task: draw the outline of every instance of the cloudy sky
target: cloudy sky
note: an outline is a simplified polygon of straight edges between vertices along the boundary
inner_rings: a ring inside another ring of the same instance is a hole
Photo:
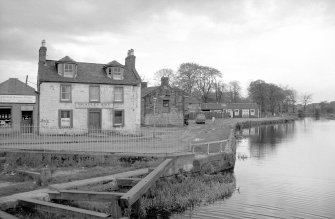
[[[224,81],[238,80],[245,89],[251,81],[259,79],[296,89],[300,93],[313,93],[313,101],[335,100],[335,0],[317,0],[214,0],[208,1],[192,0],[136,0],[98,0],[67,1],[63,0],[52,1],[42,0],[0,0],[0,83],[12,76],[24,81],[27,74],[30,81],[36,84],[38,55],[41,40],[45,39],[47,43],[47,58],[57,60],[67,55],[78,61],[104,63],[115,60],[123,63],[128,49],[134,48],[136,57],[136,69],[147,80],[151,80],[154,72],[162,68],[171,68],[176,70],[182,62],[194,62],[216,68],[222,72]]]

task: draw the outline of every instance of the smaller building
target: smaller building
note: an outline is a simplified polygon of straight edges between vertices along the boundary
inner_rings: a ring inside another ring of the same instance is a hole
[[[258,118],[259,116],[259,108],[257,104],[255,103],[229,103],[231,104],[227,104],[226,111],[226,112],[230,114],[230,117],[239,118]]]
[[[37,94],[35,89],[20,81],[16,78],[10,78],[0,84],[0,132],[5,133],[15,131],[27,132],[29,133],[33,131],[33,127],[37,125]]]
[[[201,104],[202,102],[195,97],[191,96],[187,97],[186,96],[185,100],[187,107],[189,113],[195,113],[200,111],[201,109]]]
[[[162,77],[160,86],[151,87],[147,87],[146,82],[142,82],[141,97],[141,121],[142,125],[151,125],[164,126],[169,125],[178,126],[183,125],[184,119],[185,114],[187,110],[187,106],[184,98],[188,95],[184,91],[178,88],[170,86],[168,77]]]
[[[223,117],[227,117],[225,115],[232,118],[258,118],[259,116],[259,108],[257,104],[255,103],[230,103],[226,104],[222,103],[205,103],[201,104],[201,111],[214,113],[216,114],[210,114],[212,115],[219,118]]]

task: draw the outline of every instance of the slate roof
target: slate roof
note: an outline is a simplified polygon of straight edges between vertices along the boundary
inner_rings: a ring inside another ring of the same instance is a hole
[[[201,104],[201,109],[204,110],[214,110],[231,109],[258,109],[258,105],[255,103],[227,103],[229,104],[221,103],[205,103]]]
[[[46,64],[40,64],[38,71],[39,83],[44,82],[82,83],[106,84],[125,85],[136,85],[141,82],[140,78],[137,73],[135,69],[130,69],[125,66],[124,73],[124,80],[114,80],[108,77],[104,69],[105,64],[91,63],[80,62],[76,62],[77,66],[77,77],[73,78],[69,78],[58,75],[56,65],[59,61],[51,60],[46,60]]]
[[[200,100],[193,96],[188,96],[190,97],[186,97],[186,102],[189,103],[194,104],[198,104],[202,103]]]
[[[255,103],[229,103],[228,105],[227,103],[227,108],[230,109],[257,109],[259,108],[257,104]]]
[[[225,108],[226,108],[226,104],[222,103],[202,103],[201,105],[201,109],[204,110],[221,110]]]
[[[9,78],[9,79],[1,83],[0,84],[0,95],[36,95],[35,89],[27,85],[16,78]]]
[[[61,59],[57,61],[59,62],[69,62],[73,63],[77,62],[68,56],[66,56]]]
[[[149,94],[153,91],[159,88],[161,86],[153,86],[155,87],[150,87],[142,88],[141,91],[141,97],[144,97]]]
[[[114,60],[110,62],[105,65],[105,67],[110,66],[114,66],[112,67],[116,66],[114,67],[120,67],[118,66],[122,67],[124,66],[115,60]]]

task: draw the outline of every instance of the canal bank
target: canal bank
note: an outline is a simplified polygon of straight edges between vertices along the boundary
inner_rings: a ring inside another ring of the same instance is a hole
[[[147,208],[147,212],[151,213],[153,209],[165,210],[179,212],[188,207],[191,207],[199,204],[203,202],[211,202],[231,195],[235,189],[235,180],[232,174],[223,173],[222,171],[233,169],[235,164],[235,148],[235,129],[231,130],[232,125],[236,127],[237,123],[242,121],[246,123],[249,121],[243,120],[237,120],[233,122],[227,123],[216,121],[210,125],[209,123],[210,130],[219,130],[224,124],[227,129],[222,129],[219,131],[228,133],[232,136],[223,153],[218,153],[206,155],[191,154],[189,153],[181,155],[171,155],[175,161],[174,165],[167,172],[167,177],[158,182],[151,192],[150,191],[151,196],[145,196],[146,200],[143,204],[143,208]],[[197,185],[202,188],[191,192],[189,196],[181,196],[177,191],[181,189],[187,192],[188,185]],[[173,192],[171,197],[166,200],[162,199],[162,197],[167,197],[164,193],[165,190],[160,189],[167,185],[170,185]],[[288,120],[279,118],[272,121],[285,123]],[[272,120],[270,119],[264,119],[261,123],[257,123],[257,125],[261,125]],[[214,190],[208,190],[208,188],[219,188]],[[250,120],[248,124],[256,125],[256,123],[250,123]],[[33,192],[29,194],[34,194],[37,199],[36,194]],[[134,157],[134,155],[129,155],[129,157]],[[202,197],[208,197],[205,199]],[[173,202],[170,200],[176,200]],[[43,196],[45,199],[45,194]]]

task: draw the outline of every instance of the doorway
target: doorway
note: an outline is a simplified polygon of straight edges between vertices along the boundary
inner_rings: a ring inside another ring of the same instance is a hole
[[[21,132],[26,133],[32,133],[33,127],[33,111],[21,111]]]
[[[101,129],[101,109],[89,109],[88,114],[88,125],[89,131],[97,131]]]

